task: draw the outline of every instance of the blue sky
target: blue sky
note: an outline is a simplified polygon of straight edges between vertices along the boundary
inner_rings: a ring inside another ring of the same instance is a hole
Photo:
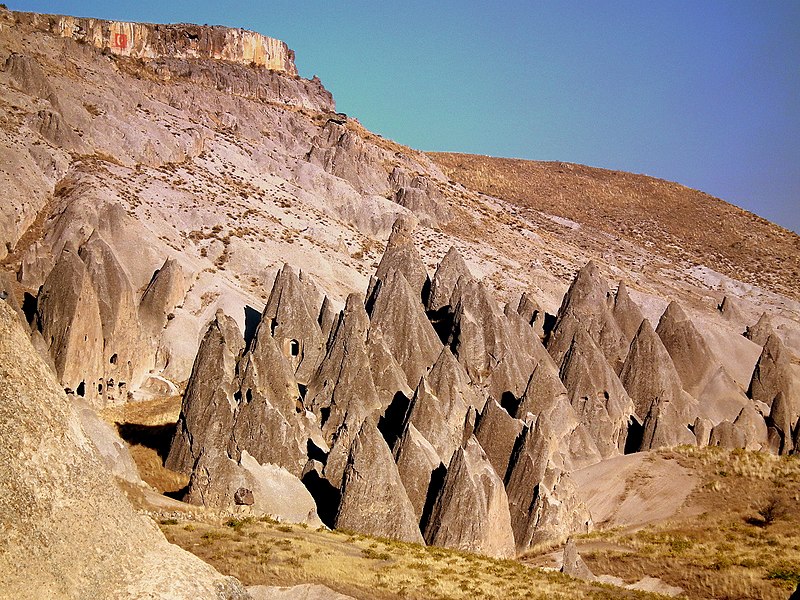
[[[406,0],[402,3],[373,1],[173,2],[145,0],[85,1],[5,0],[11,9],[137,21],[209,23],[249,28],[284,40],[296,51],[301,76],[318,75],[337,100],[337,107],[380,134],[416,148],[546,160],[560,160],[647,174],[675,181],[720,197],[800,233],[800,1],[635,1],[527,2],[515,0],[499,3]]]

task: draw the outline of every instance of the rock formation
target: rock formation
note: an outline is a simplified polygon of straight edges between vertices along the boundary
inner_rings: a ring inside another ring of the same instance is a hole
[[[150,520],[136,513],[97,454],[56,379],[32,347],[25,332],[5,302],[0,302],[0,421],[0,457],[4,466],[0,495],[0,517],[5,527],[4,552],[0,553],[0,593],[3,597],[68,598],[108,597],[135,598],[150,596],[242,600],[248,597],[243,588],[234,578],[224,577],[207,564],[167,541]],[[91,540],[92,551],[87,551],[87,540]]]
[[[362,426],[352,446],[343,478],[341,501],[336,518],[336,527],[350,529],[373,535],[388,537],[408,542],[423,543],[414,509],[406,493],[389,449],[372,421],[367,419]]]
[[[425,540],[430,544],[499,557],[510,557],[515,554],[513,533],[511,525],[507,496],[502,482],[495,472],[477,440],[472,436],[464,446],[458,449],[450,462],[442,488],[437,498],[425,531]]]

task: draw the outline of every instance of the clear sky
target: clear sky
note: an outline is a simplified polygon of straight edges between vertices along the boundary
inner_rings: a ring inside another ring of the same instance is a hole
[[[532,1],[510,0],[501,3],[408,0],[404,2],[307,0],[259,2],[197,0],[193,2],[154,0],[77,1],[3,0],[13,9],[135,21],[208,23],[242,27],[282,39],[295,51],[301,76],[318,75],[337,100],[337,109],[357,118],[371,130],[414,148],[546,160],[559,160],[653,175],[701,189],[800,233],[800,0],[772,1]]]

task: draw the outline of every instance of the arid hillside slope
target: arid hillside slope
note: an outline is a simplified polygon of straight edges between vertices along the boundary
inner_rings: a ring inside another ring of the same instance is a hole
[[[786,293],[796,298],[800,297],[800,236],[760,217],[707,194],[672,182],[641,175],[561,162],[543,162],[454,153],[428,153],[451,179],[474,191],[498,197],[520,207],[543,212],[612,234],[636,244],[654,248],[664,256],[706,265],[733,278]]]

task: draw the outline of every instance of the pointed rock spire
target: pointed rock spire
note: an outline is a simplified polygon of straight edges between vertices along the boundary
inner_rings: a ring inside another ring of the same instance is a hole
[[[382,405],[372,375],[370,360],[365,344],[369,322],[360,294],[353,293],[348,296],[345,307],[333,333],[325,357],[310,380],[304,403],[317,417],[325,440],[331,447],[324,472],[334,487],[339,487],[351,444],[365,418],[382,410]]]
[[[453,293],[453,326],[448,342],[458,360],[464,367],[474,384],[485,386],[489,394],[499,398],[507,391],[519,398],[523,393],[536,362],[532,354],[531,345],[535,337],[531,330],[527,339],[522,338],[483,284],[471,278],[461,277],[457,283]]]
[[[793,409],[800,409],[800,386],[793,375],[790,354],[778,335],[774,333],[768,337],[754,370],[749,387],[748,395],[756,402],[762,402],[768,406],[772,406],[773,401],[780,391],[784,393],[785,399]]]
[[[100,404],[101,400],[98,386],[102,385],[104,373],[102,321],[97,296],[88,271],[76,252],[65,249],[46,279],[38,297],[37,316],[42,335],[49,347],[56,369],[56,373],[63,386],[95,404]]]
[[[469,268],[461,255],[453,245],[445,255],[437,267],[435,272],[427,305],[429,311],[436,312],[450,305],[453,292],[460,277],[472,278]]]
[[[327,295],[326,295],[323,300],[317,320],[322,332],[322,338],[327,342],[334,326],[337,316],[334,310],[331,302]]]
[[[343,479],[341,500],[335,522],[336,527],[349,529],[370,535],[386,537],[408,542],[423,543],[415,512],[406,492],[389,449],[373,421],[367,420],[363,424],[352,446]]]
[[[547,419],[543,418],[525,427],[521,440],[511,460],[507,489],[512,523],[517,551],[522,552],[540,542],[561,538],[572,533],[586,533],[591,525],[591,517],[588,510],[578,496],[574,485],[569,477],[557,464],[562,461],[558,454],[559,446]]]
[[[432,489],[432,485],[440,482],[434,482],[434,473],[439,469],[444,472],[444,466],[436,450],[426,438],[416,428],[412,423],[408,423],[398,442],[394,453],[399,475],[413,507],[418,523],[422,520],[425,507],[431,494],[439,490]]]
[[[151,365],[145,354],[145,346],[141,338],[141,327],[138,318],[135,294],[129,278],[116,258],[112,250],[96,230],[79,250],[79,255],[85,264],[97,295],[104,340],[103,349],[103,361],[106,385],[104,389],[104,396],[110,400],[125,401],[127,397],[126,387],[137,383]],[[124,387],[119,386],[120,381],[126,383]]]
[[[764,312],[761,315],[757,323],[752,326],[748,326],[744,335],[746,338],[763,347],[766,343],[769,336],[776,331],[771,318],[768,313]]]
[[[557,365],[562,365],[566,354],[578,329],[583,329],[595,342],[614,370],[618,372],[627,353],[628,341],[613,314],[609,303],[610,293],[608,284],[601,274],[598,265],[593,261],[589,261],[577,274],[565,296],[559,309],[555,326],[548,339],[547,348]]]
[[[722,302],[716,307],[725,320],[736,324],[748,322],[742,311],[736,298],[729,295],[724,295]]]
[[[505,481],[510,459],[518,438],[525,426],[523,422],[509,415],[509,413],[494,400],[490,398],[487,403],[477,422],[475,430],[475,436],[500,479]]]
[[[624,335],[626,340],[631,341],[636,334],[644,318],[638,305],[631,299],[624,281],[620,281],[618,287],[615,297],[612,313]]]
[[[430,280],[425,266],[416,248],[412,237],[417,224],[416,219],[410,215],[400,215],[394,224],[384,253],[375,275],[376,280],[386,281],[392,272],[401,272],[413,292],[414,298],[425,303],[430,291]],[[367,298],[371,298],[375,287],[371,286],[367,294]]]
[[[520,298],[516,310],[521,317],[534,329],[534,332],[539,340],[544,340],[544,325],[546,314],[537,301],[528,292],[524,292]]]
[[[316,304],[310,293],[308,283],[303,283],[290,265],[284,264],[283,268],[278,272],[266,306],[263,312],[261,322],[267,322],[271,329],[271,333],[283,355],[291,366],[299,383],[306,385],[324,354],[326,341],[323,336],[322,330],[317,320],[319,312],[311,308]]]
[[[428,375],[420,381],[410,405],[407,419],[434,447],[441,461],[447,464],[456,448],[461,445],[465,418],[469,407],[482,404],[478,396],[469,385],[466,374],[453,356],[449,349],[445,347]]]
[[[236,364],[244,348],[243,337],[235,321],[218,310],[204,336],[197,354],[182,402],[181,411],[165,465],[169,469],[189,475],[204,450],[212,448],[221,449],[227,446],[231,433],[234,412],[236,408],[235,389]]]
[[[455,453],[449,465],[441,491],[438,495],[425,530],[425,540],[430,544],[498,557],[508,558],[514,556],[515,549],[507,496],[502,482],[495,472],[477,440],[472,436]]]
[[[710,379],[716,371],[718,367],[707,344],[702,336],[677,302],[673,301],[668,305],[659,322],[656,332],[663,343],[671,358],[685,390],[694,397],[698,398]]]
[[[239,377],[238,403],[234,417],[231,440],[228,446],[228,454],[238,461],[242,451],[246,451],[261,464],[270,463],[286,468],[290,473],[299,476],[306,462],[308,441],[311,436],[297,383],[292,368],[279,348],[277,342],[270,334],[270,321],[261,320],[250,348],[242,358],[238,367]]]
[[[585,331],[579,329],[564,357],[560,375],[569,394],[570,402],[581,420],[587,427],[601,454],[605,458],[621,453],[625,447],[628,424],[634,412],[633,403],[618,378],[593,340]]]
[[[167,323],[169,315],[183,302],[186,292],[186,280],[182,267],[176,259],[168,258],[159,270],[155,272],[139,303],[139,317],[144,332],[152,339],[157,338]]]
[[[441,352],[442,345],[425,313],[422,305],[401,271],[393,269],[378,288],[370,316],[370,338],[373,330],[378,332],[392,355],[396,359],[406,376],[406,383],[414,385],[436,360]]]
[[[671,402],[680,402],[682,393],[681,381],[668,352],[648,321],[643,319],[630,346],[630,350],[620,373],[620,380],[633,401],[637,414],[641,421],[648,414],[653,403],[658,399],[667,399]]]

